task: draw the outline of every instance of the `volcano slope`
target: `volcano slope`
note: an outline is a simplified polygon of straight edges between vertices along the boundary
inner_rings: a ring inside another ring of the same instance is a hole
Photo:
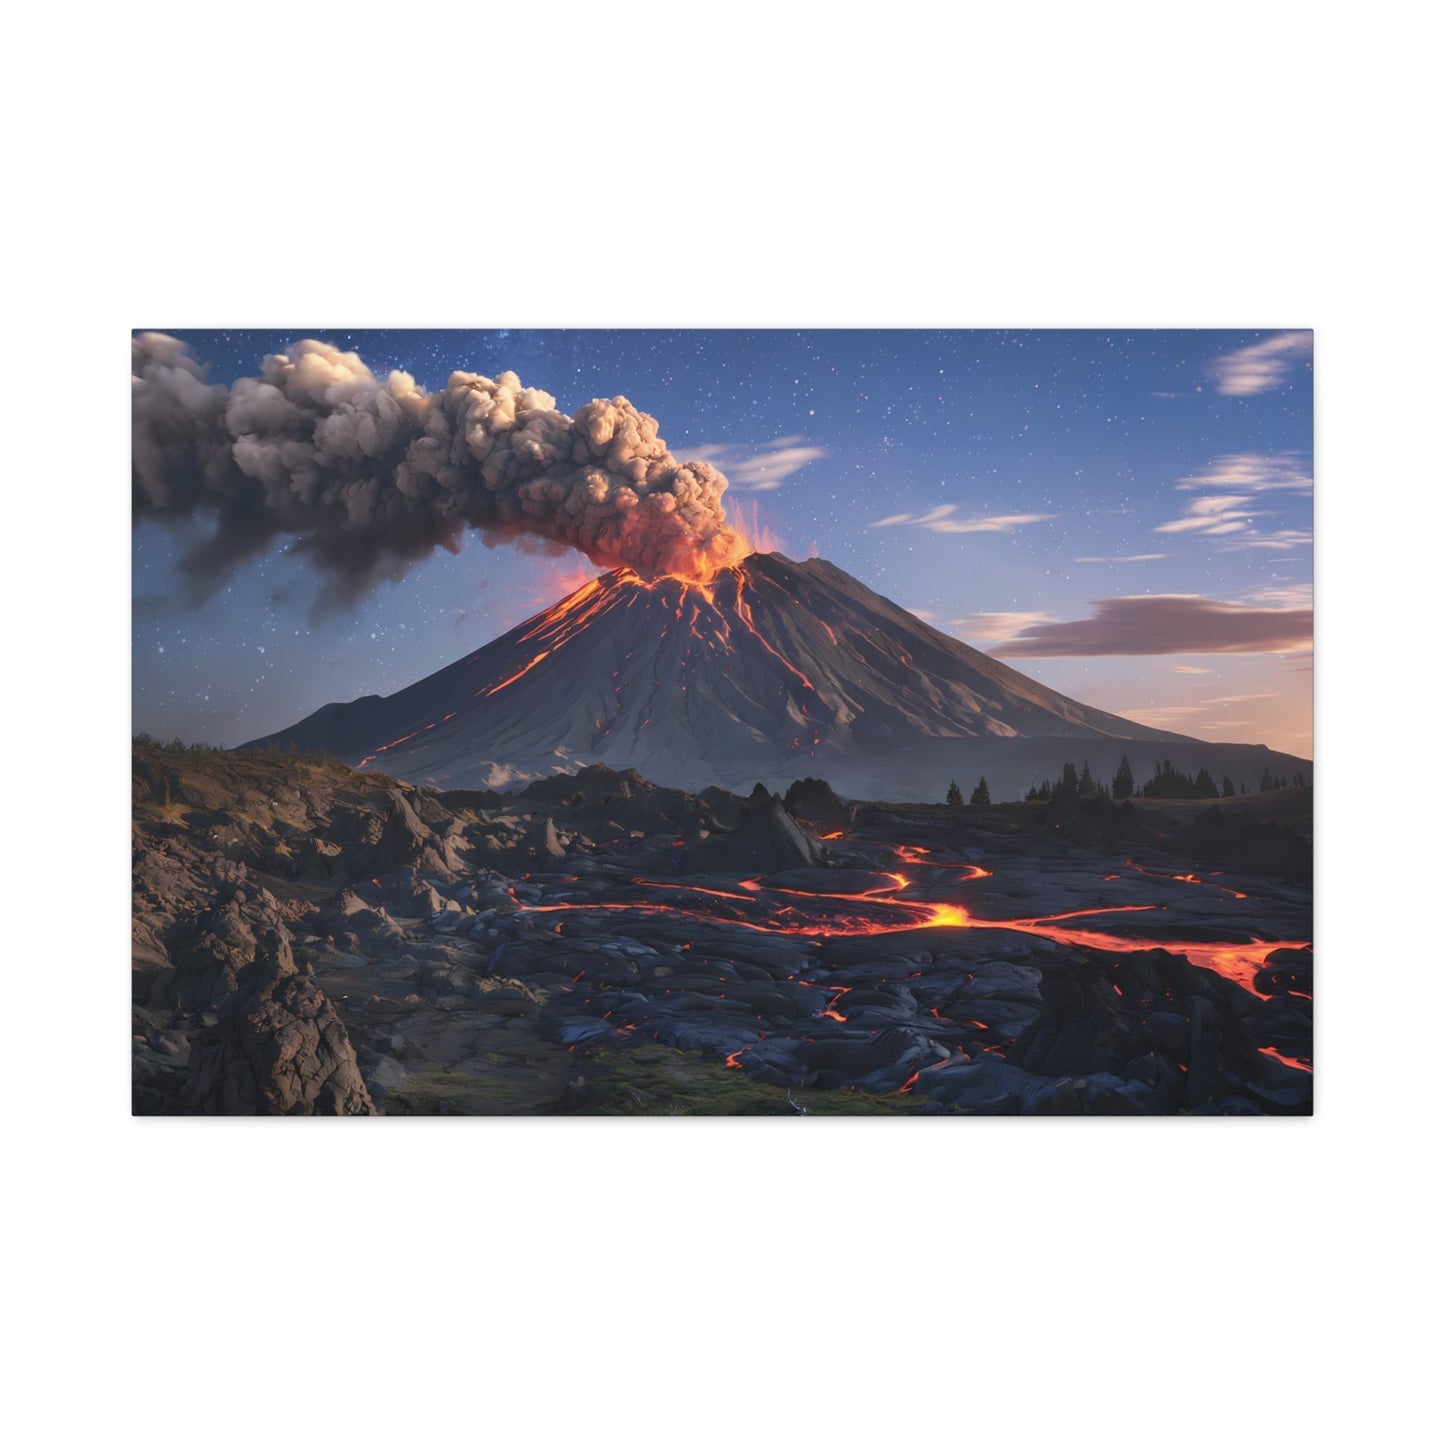
[[[831,1113],[1038,1114],[1304,1113],[1312,1108],[1309,789],[1222,802],[990,806],[846,805],[824,784],[805,780],[779,795],[685,794],[598,765],[535,783],[516,795],[419,787],[312,757],[167,748],[142,740],[134,749],[133,1108],[143,1114],[827,1114]]]
[[[357,766],[443,787],[507,787],[595,761],[637,770],[656,783],[696,791],[712,786],[747,789],[760,779],[779,791],[802,772],[824,777],[842,795],[920,801],[942,797],[948,780],[988,776],[995,797],[1021,797],[1030,785],[1058,775],[1066,759],[1110,778],[1129,743],[1135,776],[1146,777],[1154,760],[1241,779],[1312,771],[1308,762],[1256,747],[1206,743],[1142,726],[1071,700],[928,625],[824,560],[795,563],[775,553],[754,555],[703,584],[667,576],[649,584],[624,568],[602,575],[480,650],[392,696],[328,705],[293,727],[255,742],[327,751]]]

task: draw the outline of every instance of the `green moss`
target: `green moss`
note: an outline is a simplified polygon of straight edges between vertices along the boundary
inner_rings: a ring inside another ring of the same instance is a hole
[[[507,1105],[520,1103],[519,1092],[504,1079],[461,1073],[433,1063],[417,1070],[404,1085],[388,1090],[382,1103],[386,1114],[435,1115],[444,1112],[465,1115],[503,1114],[524,1111]]]
[[[583,1064],[589,1088],[582,1114],[617,1116],[668,1115],[711,1116],[767,1115],[796,1116],[793,1100],[805,1108],[809,1116],[851,1116],[917,1114],[923,1110],[923,1101],[901,1094],[873,1095],[847,1090],[813,1090],[797,1087],[789,1089],[753,1081],[742,1070],[653,1043],[583,1052]]]

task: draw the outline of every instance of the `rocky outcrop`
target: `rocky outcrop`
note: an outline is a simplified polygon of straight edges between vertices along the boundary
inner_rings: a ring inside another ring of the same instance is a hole
[[[170,966],[150,976],[149,1000],[189,1026],[150,1030],[146,1066],[138,1075],[152,1093],[165,1083],[166,1070],[185,1064],[189,1070],[176,1105],[183,1111],[216,1114],[291,1113],[374,1114],[345,1025],[307,969],[297,965],[282,907],[268,890],[256,886],[244,864],[214,858],[207,886],[213,906],[166,929]]]
[[[549,816],[535,820],[528,828],[520,846],[523,865],[531,870],[545,870],[561,862],[567,853],[559,838],[553,821]]]
[[[783,799],[785,808],[793,817],[808,821],[820,835],[844,829],[850,819],[850,807],[841,800],[825,780],[803,777],[790,785]]]
[[[1005,1057],[1007,1063],[1039,1076],[1109,1076],[1120,1086],[1102,1085],[1088,1101],[1088,1112],[1259,1112],[1263,1102],[1274,1112],[1309,1112],[1311,1094],[1309,1076],[1261,1052],[1261,1026],[1273,1015],[1279,1029],[1281,1014],[1242,988],[1165,950],[1121,955],[1089,952],[1042,968],[1039,990],[1042,1009],[1037,1019],[1022,1030]]]
[[[815,836],[803,831],[785,809],[781,799],[759,783],[749,798],[739,826],[731,832],[714,834],[684,850],[680,868],[685,873],[716,872],[748,872],[773,873],[795,868],[819,866],[825,862],[825,851]]]
[[[389,799],[389,812],[369,860],[370,871],[382,873],[410,866],[420,873],[454,874],[464,866],[449,838],[440,835],[421,820],[405,796],[397,792]]]
[[[187,1104],[197,1112],[209,1114],[302,1114],[367,1115],[377,1113],[362,1079],[352,1044],[336,1009],[311,979],[297,968],[285,928],[266,922],[252,936],[251,956],[243,961],[238,929],[231,918],[226,943],[233,953],[235,988],[220,1002],[218,1022],[203,1032],[191,1053]]]

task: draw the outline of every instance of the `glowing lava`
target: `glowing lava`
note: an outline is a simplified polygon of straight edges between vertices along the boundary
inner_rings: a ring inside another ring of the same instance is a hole
[[[1193,884],[1216,889],[1224,896],[1229,896],[1241,900],[1247,898],[1248,894],[1229,888],[1224,885],[1199,878],[1195,873],[1181,874],[1169,874],[1148,868],[1130,859],[1122,866],[1149,877]],[[1106,875],[1106,882],[1119,876],[1118,874]]]
[[[1309,1073],[1313,1072],[1311,1065],[1300,1060],[1286,1056],[1273,1047],[1260,1047],[1257,1052],[1272,1058],[1292,1068],[1299,1069]]]
[[[613,901],[524,905],[527,913],[610,911],[654,912],[758,932],[811,938],[876,936],[936,928],[982,929],[1019,933],[1065,945],[1121,954],[1157,948],[1183,955],[1193,964],[1222,975],[1260,997],[1269,997],[1255,987],[1254,976],[1275,949],[1305,945],[1257,939],[1244,943],[1142,938],[1105,932],[1100,926],[1067,926],[1077,919],[1101,919],[1110,915],[1161,911],[1158,905],[1112,905],[1031,917],[1002,919],[976,917],[962,902],[921,900],[902,897],[914,884],[905,872],[883,873],[887,881],[855,892],[814,892],[768,884],[760,878],[740,880],[737,892],[674,881],[634,879],[631,886],[672,893],[677,902]],[[904,846],[892,849],[899,860],[911,866],[952,869],[959,885],[994,876],[978,865],[936,862],[925,857],[926,850]],[[847,1023],[838,1005],[846,989],[837,989],[820,1016]],[[759,903],[772,905],[760,916]]]

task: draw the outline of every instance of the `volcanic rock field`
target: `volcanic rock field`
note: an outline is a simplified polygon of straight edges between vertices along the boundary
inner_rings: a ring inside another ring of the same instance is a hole
[[[781,791],[683,793],[598,765],[533,783],[516,794],[429,788],[282,749],[236,753],[137,742],[133,762],[133,1111],[143,1114],[533,1115],[860,1114],[1298,1114],[1312,1111],[1311,793],[1307,787],[1210,803],[1145,801],[967,806],[849,802],[811,779]]]

